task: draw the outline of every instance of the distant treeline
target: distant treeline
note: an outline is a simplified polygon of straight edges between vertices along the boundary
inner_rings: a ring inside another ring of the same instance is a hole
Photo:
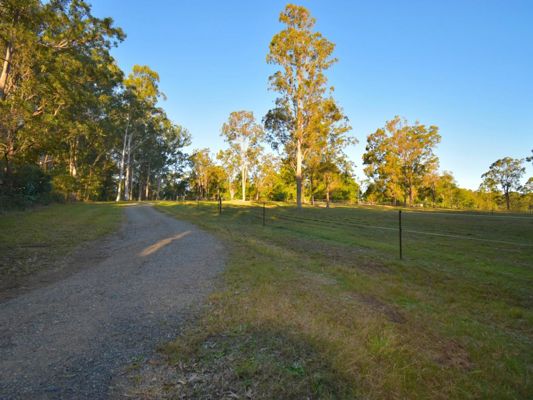
[[[348,153],[358,141],[352,136],[348,119],[333,96],[334,90],[328,83],[326,72],[337,60],[333,56],[335,45],[314,29],[315,20],[304,6],[289,5],[280,13],[280,21],[286,27],[272,37],[266,61],[279,68],[268,80],[270,89],[278,95],[273,106],[259,122],[250,111],[233,111],[220,129],[228,147],[213,156],[208,149],[197,149],[188,154],[182,150],[191,144],[191,137],[187,130],[171,121],[158,103],[165,95],[159,90],[159,75],[148,66],[136,65],[126,77],[110,54],[110,50],[125,38],[123,31],[114,26],[111,18],[93,17],[89,4],[81,0],[3,0],[0,4],[0,52],[2,56],[0,82],[0,209],[19,207],[41,202],[80,200],[128,200],[192,198],[213,198],[295,201],[300,207],[304,202],[329,201],[368,202],[432,207],[527,210],[533,206],[533,179],[524,182],[524,164],[532,159],[503,158],[494,162],[483,176],[479,191],[459,188],[450,172],[439,172],[439,160],[434,151],[441,138],[437,127],[413,123],[396,116],[367,138],[363,162],[366,179],[358,180]]]

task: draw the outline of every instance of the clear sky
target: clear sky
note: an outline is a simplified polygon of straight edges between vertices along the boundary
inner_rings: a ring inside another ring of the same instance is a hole
[[[439,126],[442,140],[436,151],[441,160],[441,170],[452,170],[460,186],[476,189],[480,182],[480,176],[492,162],[505,156],[521,158],[530,154],[533,144],[533,0],[382,1],[303,1],[295,2],[308,7],[317,21],[316,29],[336,45],[335,56],[340,60],[329,72],[330,83],[335,87],[335,96],[349,118],[359,144],[348,152],[358,166],[357,176],[363,178],[361,157],[368,135],[397,114],[410,120]],[[265,63],[270,38],[282,28],[277,19],[286,2],[274,0],[255,1],[89,0],[97,17],[111,16],[126,33],[128,38],[112,53],[127,73],[134,64],[147,64],[161,75],[161,89],[169,97],[162,105],[173,120],[187,128],[193,136],[193,148],[209,147],[214,152],[225,145],[219,135],[221,125],[232,111],[245,109],[253,111],[259,121],[272,105],[276,94],[268,90],[267,78],[275,69]],[[533,175],[533,168],[528,167],[528,176]]]

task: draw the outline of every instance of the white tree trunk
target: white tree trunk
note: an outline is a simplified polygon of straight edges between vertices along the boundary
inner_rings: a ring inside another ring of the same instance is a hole
[[[134,181],[133,168],[133,164],[135,164],[135,157],[136,156],[132,155],[132,162],[130,166],[130,175],[129,194],[129,199],[133,200],[133,189]]]
[[[7,43],[5,56],[4,57],[4,61],[2,66],[2,70],[0,74],[0,100],[4,100],[6,96],[6,87],[9,73],[10,69],[12,56],[13,52],[12,45],[11,43]]]
[[[126,149],[128,138],[129,120],[129,116],[128,116],[126,129],[124,135],[123,143],[123,147],[121,157],[119,176],[116,201],[118,202],[118,201],[122,200],[122,188],[124,177],[124,173],[126,153]]]
[[[145,188],[145,200],[149,200],[150,184],[150,179],[151,169],[149,164],[148,166],[147,175],[146,179]]]
[[[77,139],[72,142],[70,146],[69,163],[69,173],[71,177],[76,177],[77,175]]]
[[[228,185],[229,189],[230,199],[232,201],[234,200],[235,192],[234,185],[233,187],[233,182],[230,180],[228,180]]]
[[[297,195],[297,204],[298,208],[302,208],[302,180],[303,182],[302,175],[302,158],[301,141],[299,138],[297,141],[296,168],[296,173]]]
[[[131,148],[132,134],[130,133],[128,137],[127,152],[127,158],[126,173],[124,189],[124,196],[126,201],[130,199],[130,192],[131,170]]]
[[[241,174],[242,192],[242,201],[245,201],[246,199],[246,167],[244,164],[241,168]]]
[[[139,171],[138,191],[138,201],[142,201],[142,186],[141,171]]]

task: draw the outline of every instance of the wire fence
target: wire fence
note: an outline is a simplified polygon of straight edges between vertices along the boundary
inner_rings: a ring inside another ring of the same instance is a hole
[[[207,206],[211,209],[215,208],[218,214],[231,213],[249,217],[259,225],[277,227],[289,227],[293,224],[299,224],[305,226],[319,226],[333,229],[338,228],[381,231],[397,235],[397,246],[399,259],[403,258],[405,242],[404,235],[443,238],[489,244],[510,246],[521,249],[532,249],[533,257],[533,216],[478,214],[462,212],[421,211],[405,209],[383,211],[381,216],[371,215],[358,215],[357,211],[368,211],[368,208],[347,207],[342,210],[342,214],[336,215],[327,209],[307,208],[298,211],[295,206],[289,206],[275,202],[232,204],[224,204],[221,198],[215,202],[204,202],[196,201],[197,207],[203,207]],[[502,219],[514,220],[518,223],[522,224],[521,229],[526,230],[529,234],[514,236],[513,240],[477,236],[467,230],[475,226],[487,233],[496,234],[490,222]],[[459,217],[466,218],[461,225],[454,225],[467,232],[451,232],[443,229],[442,222],[444,217],[455,218]],[[421,217],[425,220],[412,221],[411,216]],[[482,225],[474,225],[471,220],[483,221]],[[423,217],[433,218],[435,221],[428,221]]]

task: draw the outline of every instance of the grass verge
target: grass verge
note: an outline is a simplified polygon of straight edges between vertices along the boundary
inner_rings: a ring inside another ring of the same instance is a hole
[[[25,211],[9,212],[0,216],[0,277],[4,288],[23,284],[26,278],[33,274],[45,271],[55,266],[58,260],[82,243],[96,239],[117,229],[121,220],[122,211],[119,206],[111,203],[76,203],[64,205],[56,204]]]

